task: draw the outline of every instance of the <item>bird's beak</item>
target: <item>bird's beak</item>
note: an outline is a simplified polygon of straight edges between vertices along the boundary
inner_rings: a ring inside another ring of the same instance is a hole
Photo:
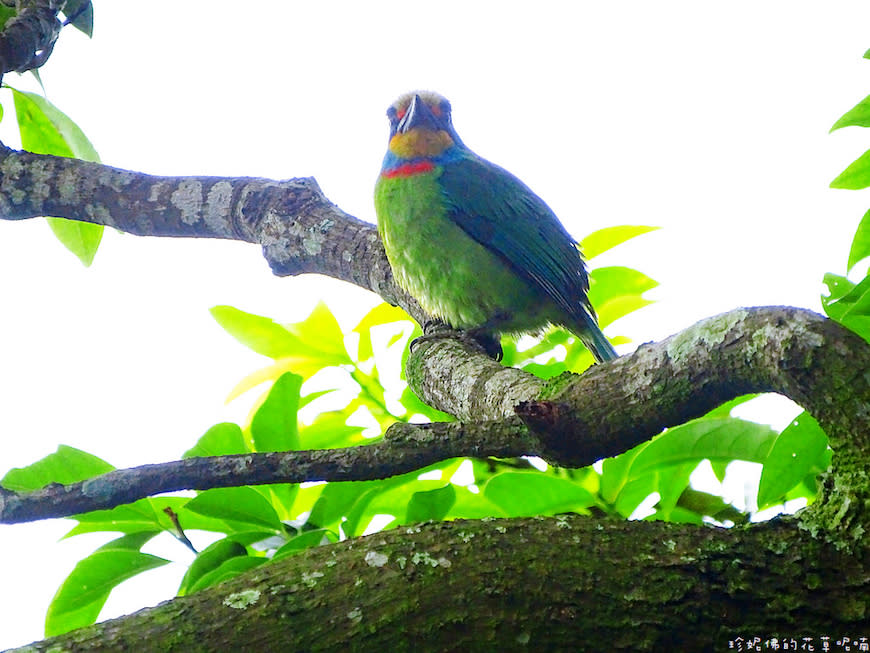
[[[419,127],[436,131],[443,129],[435,115],[422,99],[419,95],[415,95],[411,102],[405,115],[399,123],[397,129],[398,133],[406,133],[413,128]]]

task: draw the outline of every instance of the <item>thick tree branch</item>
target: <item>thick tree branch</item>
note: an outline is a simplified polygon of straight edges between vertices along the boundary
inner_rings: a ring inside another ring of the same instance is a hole
[[[725,651],[739,637],[813,637],[817,651],[822,649],[819,636],[856,638],[867,633],[866,597],[870,588],[865,561],[783,523],[771,522],[747,528],[721,529],[654,522],[632,522],[567,515],[555,518],[446,522],[393,530],[314,549],[263,566],[217,586],[136,613],[31,645],[26,651],[105,651],[146,650],[429,651],[573,651],[587,649],[646,651]]]
[[[546,384],[520,370],[504,368],[454,341],[436,340],[422,343],[409,357],[406,374],[413,390],[426,402],[461,419],[499,419],[517,413],[544,443],[539,455],[553,463],[576,467],[618,454],[670,427],[700,416],[731,398],[754,392],[775,392],[790,398],[810,412],[828,434],[835,454],[831,473],[824,478],[823,498],[812,509],[801,514],[809,529],[843,533],[843,545],[862,539],[870,523],[870,481],[866,472],[870,450],[870,346],[853,332],[809,310],[787,307],[756,307],[736,310],[707,319],[659,343],[642,345],[635,353],[575,375],[565,375]],[[541,388],[536,398],[525,393]]]
[[[279,181],[257,178],[186,177],[158,177],[69,158],[15,151],[0,145],[0,219],[17,220],[46,216],[65,218],[110,226],[134,235],[231,239],[260,244],[265,258],[276,275],[283,276],[314,272],[344,280],[381,295],[388,302],[401,306],[421,323],[426,317],[416,302],[393,282],[391,270],[375,227],[349,215],[328,201],[312,177]]]
[[[113,472],[85,482],[66,486],[51,486],[27,494],[0,493],[0,521],[8,523],[69,515],[115,506],[163,492],[254,484],[317,481],[373,480],[408,472],[451,457],[539,455],[556,465],[583,466],[620,453],[652,437],[666,427],[687,421],[734,397],[751,392],[776,391],[803,403],[829,431],[836,452],[834,474],[840,491],[823,520],[839,519],[835,526],[867,524],[862,500],[867,486],[856,483],[867,459],[870,394],[862,369],[870,369],[870,349],[859,337],[830,321],[806,310],[782,308],[741,309],[707,320],[660,343],[645,345],[633,354],[579,375],[569,375],[548,383],[468,350],[461,340],[440,339],[423,343],[411,357],[409,378],[428,401],[457,413],[467,421],[425,425],[395,424],[381,443],[348,449],[292,452],[192,459]],[[829,370],[843,361],[849,362],[836,387],[822,370]]]

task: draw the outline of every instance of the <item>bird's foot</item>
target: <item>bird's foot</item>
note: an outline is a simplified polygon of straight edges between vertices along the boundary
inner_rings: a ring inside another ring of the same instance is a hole
[[[503,353],[499,337],[482,329],[456,330],[441,321],[433,321],[423,324],[424,335],[414,339],[410,344],[410,351],[413,352],[416,347],[425,342],[445,338],[456,338],[476,349],[480,350],[488,356],[497,361],[502,359]]]

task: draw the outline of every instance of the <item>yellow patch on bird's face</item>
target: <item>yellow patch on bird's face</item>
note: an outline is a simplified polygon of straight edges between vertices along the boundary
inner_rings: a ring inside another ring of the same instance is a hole
[[[408,132],[395,134],[390,140],[389,148],[392,153],[401,158],[407,159],[437,156],[453,145],[454,141],[446,131],[442,130],[437,131],[421,128],[412,128]]]

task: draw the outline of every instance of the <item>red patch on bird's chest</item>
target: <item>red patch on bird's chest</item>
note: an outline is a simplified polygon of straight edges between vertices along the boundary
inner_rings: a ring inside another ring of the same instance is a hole
[[[382,173],[382,176],[386,178],[407,177],[432,171],[436,165],[429,161],[417,161],[407,163]]]

